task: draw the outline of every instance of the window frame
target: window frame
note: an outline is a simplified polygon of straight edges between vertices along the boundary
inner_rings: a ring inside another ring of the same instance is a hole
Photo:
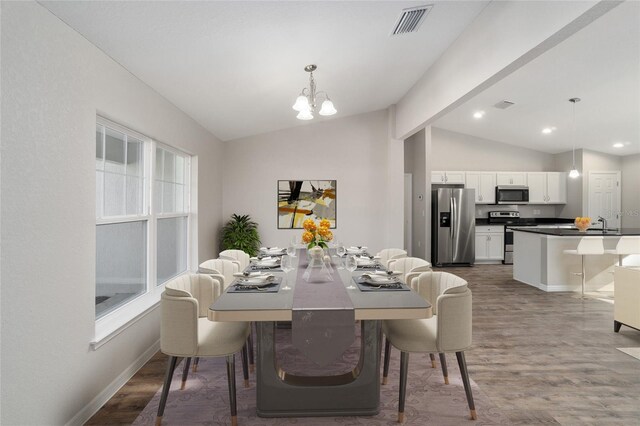
[[[124,215],[112,216],[104,216],[104,201],[102,207],[102,217],[95,215],[96,227],[100,225],[144,221],[146,222],[146,279],[144,292],[128,300],[121,305],[99,317],[94,316],[95,326],[94,337],[89,346],[95,350],[107,342],[158,306],[166,282],[183,274],[189,273],[193,256],[193,240],[197,237],[192,234],[194,228],[193,221],[195,216],[193,198],[193,156],[189,153],[156,140],[98,115],[96,119],[96,127],[103,126],[105,135],[108,128],[142,141],[143,167],[141,177],[143,181],[143,206],[141,214],[126,214],[126,204]],[[154,195],[156,147],[185,157],[185,199],[186,205],[185,212],[158,214],[154,207]],[[161,283],[157,283],[157,242],[158,220],[172,217],[186,217],[187,224],[186,247],[186,269]],[[96,277],[94,273],[94,296],[97,288]],[[103,141],[103,158],[106,158],[106,149]],[[103,170],[103,189],[102,196],[104,200],[104,174]],[[97,206],[97,201],[93,204]]]

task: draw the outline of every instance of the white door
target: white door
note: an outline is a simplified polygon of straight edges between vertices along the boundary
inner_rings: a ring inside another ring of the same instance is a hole
[[[620,171],[615,171],[611,172],[589,172],[588,191],[588,214],[594,224],[599,215],[607,220],[607,227],[612,228],[619,228],[620,224],[620,194],[621,190],[620,185]]]
[[[412,242],[411,235],[412,237],[412,174],[406,173],[404,175],[404,246],[409,256],[411,256]]]

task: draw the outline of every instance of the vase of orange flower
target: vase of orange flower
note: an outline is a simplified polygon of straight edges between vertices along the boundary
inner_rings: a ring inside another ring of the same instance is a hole
[[[589,227],[591,224],[591,218],[589,217],[577,217],[574,222],[575,226],[577,227],[580,232],[586,232]]]
[[[303,275],[304,279],[309,282],[314,282],[333,281],[332,276],[327,267],[325,260],[326,255],[325,250],[329,250],[327,243],[333,239],[333,235],[330,229],[330,221],[326,219],[322,219],[317,225],[313,219],[306,219],[303,223],[304,231],[302,235],[303,242],[307,244],[309,264]]]

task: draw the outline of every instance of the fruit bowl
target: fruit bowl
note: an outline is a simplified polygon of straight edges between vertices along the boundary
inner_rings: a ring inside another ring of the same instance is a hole
[[[580,232],[586,232],[588,228],[589,228],[591,224],[591,220],[590,217],[577,217],[574,222],[575,226],[577,227]]]

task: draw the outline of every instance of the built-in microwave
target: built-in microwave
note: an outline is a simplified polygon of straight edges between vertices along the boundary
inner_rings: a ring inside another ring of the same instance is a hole
[[[526,186],[509,185],[511,186],[496,186],[496,204],[528,204],[529,200],[529,188]]]

